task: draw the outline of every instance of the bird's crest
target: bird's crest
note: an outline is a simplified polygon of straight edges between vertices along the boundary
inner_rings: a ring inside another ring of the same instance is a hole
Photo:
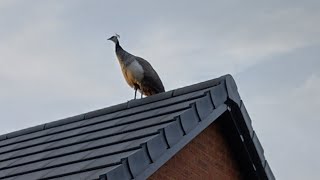
[[[116,32],[115,35],[117,38],[120,38],[120,34],[119,36]]]

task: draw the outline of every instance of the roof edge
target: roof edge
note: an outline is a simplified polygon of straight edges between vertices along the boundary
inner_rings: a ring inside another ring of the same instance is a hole
[[[226,87],[228,95],[228,98],[234,102],[240,107],[240,104],[241,98],[238,91],[238,88],[233,77],[231,76],[233,75],[228,74],[224,76],[221,77],[225,79]]]
[[[244,140],[243,139],[244,144],[248,150],[253,162],[252,162],[255,168],[257,173],[264,174],[265,178],[273,180],[275,177],[264,155],[264,150],[254,130],[253,131],[252,123],[251,119],[239,94],[237,86],[233,77],[229,74],[221,77],[225,79],[225,84],[228,96],[226,103],[231,112],[237,116],[241,117],[241,120],[235,121],[235,124],[239,130],[239,132]]]
[[[140,145],[141,149],[137,152],[124,159],[126,159],[127,164],[123,164],[120,168],[126,167],[126,171],[130,172],[130,173],[134,177],[130,177],[136,180],[141,180],[146,179],[156,171],[181,149],[191,141],[206,128],[213,122],[219,118],[224,112],[228,111],[227,105],[222,104],[211,112],[206,118],[198,122],[198,124],[191,130],[185,134],[184,133],[184,138],[179,141],[172,144],[168,143],[168,139],[172,139],[171,134],[166,132],[178,133],[184,131],[181,122],[180,118],[176,119],[175,123],[159,130],[159,134],[155,137],[144,143]],[[108,172],[100,176],[101,180],[106,176],[111,180],[117,178],[111,175],[112,172]],[[159,149],[159,144],[161,146]]]

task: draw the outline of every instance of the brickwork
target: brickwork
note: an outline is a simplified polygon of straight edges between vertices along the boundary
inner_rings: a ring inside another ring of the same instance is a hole
[[[232,152],[229,144],[228,144],[221,131],[220,125],[217,121],[208,127],[174,156],[152,175],[148,178],[151,180],[172,180],[176,179],[201,180],[235,180],[242,179],[238,164],[237,163]]]

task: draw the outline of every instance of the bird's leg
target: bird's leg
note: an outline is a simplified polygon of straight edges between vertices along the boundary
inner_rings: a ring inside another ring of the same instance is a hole
[[[139,85],[138,84],[134,84],[134,88],[135,92],[134,99],[136,99],[137,95],[137,90],[139,89]]]
[[[141,100],[143,97],[143,93],[141,91]]]
[[[137,93],[137,88],[134,88],[135,92],[134,99],[135,101]]]

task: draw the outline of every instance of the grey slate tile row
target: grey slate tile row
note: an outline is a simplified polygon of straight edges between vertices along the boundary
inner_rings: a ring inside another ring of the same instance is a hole
[[[45,169],[41,171],[37,171],[31,172],[24,174],[19,175],[21,176],[12,176],[14,180],[15,179],[23,179],[23,178],[32,180],[33,179],[51,178],[56,177],[78,173],[92,170],[115,165],[120,164],[121,157],[122,158],[126,157],[129,155],[133,153],[138,150],[132,150],[134,151],[130,151],[112,155],[111,156],[101,157],[98,159],[89,160],[71,164],[64,165],[49,169]],[[6,176],[1,176],[1,179],[10,178],[12,178],[10,176],[4,177]],[[116,162],[118,163],[111,164],[105,162]]]
[[[173,116],[167,116],[167,118],[159,118],[154,121],[151,120],[146,122],[137,123],[123,127],[118,127],[118,129],[113,129],[117,131],[112,131],[109,129],[102,133],[99,133],[97,137],[87,136],[82,137],[82,142],[76,139],[77,143],[74,143],[74,138],[71,138],[70,141],[59,141],[62,142],[57,144],[46,145],[41,148],[41,146],[36,147],[32,147],[29,149],[25,149],[17,152],[9,153],[0,156],[2,159],[1,163],[3,164],[4,158],[9,159],[16,158],[18,157],[23,158],[24,156],[28,156],[28,159],[35,159],[32,157],[36,157],[43,154],[47,154],[48,151],[54,151],[56,156],[58,151],[59,153],[61,148],[63,153],[67,153],[69,148],[71,150],[77,149],[81,150],[84,148],[92,148],[94,142],[98,142],[98,144],[104,143],[106,139],[108,141],[112,140],[116,142],[120,141],[119,137],[125,137],[130,135],[132,136],[136,133],[141,133],[145,132],[146,133],[150,131],[155,131],[157,128],[162,126],[168,122],[172,121]],[[45,156],[40,158],[48,158],[49,155]],[[99,132],[93,134],[91,135],[95,135]],[[64,145],[60,143],[64,143]]]
[[[67,125],[62,126],[58,126],[55,128],[46,129],[42,131],[38,131],[34,133],[21,136],[16,138],[12,138],[5,141],[0,141],[0,148],[4,146],[29,140],[34,140],[35,138],[39,138],[57,133],[59,133],[65,131],[69,131],[73,129],[78,128],[82,126],[88,126],[102,121],[111,120],[117,118],[125,117],[131,115],[130,113],[139,113],[143,112],[147,110],[158,109],[156,108],[164,107],[178,103],[182,101],[187,101],[185,100],[197,98],[197,96],[199,96],[205,91],[200,91],[196,93],[187,94],[179,96],[169,99],[140,106],[126,110],[113,113],[104,115],[96,118],[90,119],[86,119],[83,121],[78,121],[66,124]],[[79,118],[82,116],[75,116],[78,120],[84,118]]]
[[[57,161],[61,166],[61,162],[58,161],[68,161],[73,155],[75,159],[80,158],[81,160],[81,154],[80,152],[80,156],[76,154],[70,154],[72,155],[64,158],[68,158],[66,159],[60,158],[56,158],[52,160],[48,163],[41,161],[37,168],[36,165],[37,167],[37,163],[31,163],[29,167],[32,169],[28,169],[28,166],[23,166],[20,170],[25,171],[29,171],[33,169],[31,168],[38,169],[39,171],[40,165],[41,167],[44,163],[46,165],[41,168],[47,168],[54,165],[57,166]],[[91,155],[96,156],[100,157],[98,156],[102,156],[98,153],[106,153],[108,150],[111,151],[111,155],[113,150],[114,152],[116,149],[109,147],[104,148],[106,149],[97,150],[99,151],[94,150],[86,152],[85,156],[86,158],[90,158],[92,159]],[[129,140],[129,144],[124,144],[128,146],[122,146],[128,148],[130,144],[134,146],[137,146],[142,143],[148,140],[150,138],[141,139],[139,142],[139,139],[133,138],[130,139],[134,139],[130,142]],[[6,172],[2,170],[0,174],[0,178],[1,177],[1,173],[3,173],[10,176],[11,174]],[[19,173],[19,171],[17,172],[16,168],[15,171],[12,173]],[[152,138],[152,136],[149,137]],[[134,145],[135,144],[137,145]],[[74,156],[75,155],[77,156]]]
[[[156,129],[160,128],[162,127],[159,127]]]
[[[78,163],[62,166],[57,167],[52,169],[48,169],[43,171],[37,171],[37,173],[33,173],[25,174],[22,176],[19,176],[15,179],[23,179],[24,177],[23,176],[31,178],[28,179],[50,179],[59,178],[68,175],[84,172],[92,170],[101,168],[102,167],[107,167],[119,164],[121,159],[130,155],[137,151],[136,149],[135,151],[127,152],[119,154],[115,154],[114,156],[109,156],[102,158],[87,161],[83,161]],[[112,165],[105,165],[107,164],[105,163],[110,161],[115,162],[119,162]],[[36,174],[36,177],[33,176]]]
[[[23,151],[23,155],[29,149],[37,149],[37,150],[45,148],[47,149],[50,148],[56,148],[65,144],[67,144],[80,143],[79,140],[84,140],[88,141],[90,140],[84,138],[92,134],[96,134],[96,133],[101,131],[102,130],[95,129],[91,130],[89,135],[88,133],[81,135],[80,131],[84,129],[75,129],[78,130],[74,133],[70,131],[71,134],[78,134],[75,136],[71,136],[67,139],[65,138],[58,141],[43,141],[46,143],[41,143],[40,145],[36,146],[35,141],[32,141],[32,145],[30,146],[20,147],[18,148],[13,146],[14,150],[15,151],[6,151],[9,153],[2,152],[0,155],[0,161],[3,160],[2,157],[6,157],[8,159],[10,155],[8,155],[8,153],[15,154],[17,155],[16,151]],[[140,123],[140,121],[147,120],[148,120],[148,124],[149,123],[153,122],[152,119],[156,119],[155,120],[164,118],[169,117],[170,119],[170,116],[164,116],[163,114],[163,117],[158,117],[147,119],[139,119],[136,121],[131,120],[132,117],[133,119],[133,116],[130,117],[130,119],[125,119],[126,120],[130,120],[129,123],[120,123],[116,126],[110,126],[110,128],[106,127],[105,131],[109,131],[108,135],[109,134],[112,133],[116,133],[116,131],[112,131],[113,129],[117,130],[117,127],[120,127],[120,129],[123,129],[119,126],[124,126],[124,125],[132,123],[136,126],[140,124],[142,126],[147,123],[144,122]],[[178,110],[177,112],[171,113],[170,112],[171,116],[180,112]],[[2,149],[6,150],[6,147]],[[73,141],[68,141],[69,139]]]
[[[136,139],[120,144],[122,146],[112,146],[94,149],[90,151],[85,151],[77,153],[69,154],[71,155],[45,160],[39,161],[31,164],[27,164],[22,167],[18,167],[4,170],[1,171],[0,176],[0,178],[2,174],[6,174],[8,176],[13,176],[17,174],[25,174],[31,171],[39,171],[56,167],[58,167],[70,164],[74,164],[79,162],[86,161],[94,159],[98,159],[109,156],[118,156],[119,153],[129,151],[130,149],[135,150],[133,149],[138,149],[140,144],[145,142],[147,141],[155,135],[151,136],[140,138],[142,139]],[[107,163],[105,164],[112,163],[117,163],[111,159],[108,160],[110,161],[104,163]]]
[[[60,138],[57,136],[63,136],[64,132],[66,133],[64,134],[71,134],[73,131],[75,135],[76,133],[77,135],[80,128],[85,128],[86,129],[81,129],[83,134],[84,133],[89,133],[84,130],[90,128],[90,125],[95,125],[94,121],[89,124],[85,124],[85,127],[80,124],[77,123],[78,127],[68,131],[64,131],[60,133],[52,139],[52,137],[48,138],[49,135],[40,137],[38,138],[27,141],[21,142],[20,142],[17,147],[17,144],[13,144],[1,147],[0,150],[0,154],[10,150],[11,149],[19,149],[27,147],[23,144],[27,144],[27,146],[32,146],[38,143],[44,142],[53,141]],[[184,108],[189,104],[189,100],[180,104],[174,104],[170,106],[166,106],[162,108],[151,110],[144,113],[140,113],[132,115],[131,114],[132,119],[147,118],[154,116],[158,116],[160,113],[164,114],[169,113],[166,111],[175,111],[179,109],[177,108]],[[99,123],[102,123],[110,126],[119,124],[123,118],[126,121],[128,121],[127,115],[123,117],[112,119],[111,119],[103,121],[99,121],[97,125],[100,128]],[[62,138],[67,138],[65,137],[59,137]],[[194,101],[196,100],[190,100],[192,101],[190,102]]]

